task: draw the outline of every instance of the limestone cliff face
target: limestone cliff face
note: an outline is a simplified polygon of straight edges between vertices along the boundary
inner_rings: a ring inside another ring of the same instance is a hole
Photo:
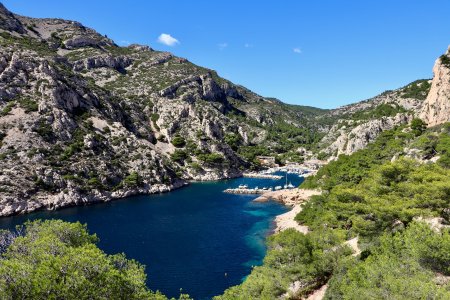
[[[436,60],[433,70],[434,76],[431,88],[427,98],[425,101],[419,116],[430,126],[433,126],[450,121],[450,51],[450,47],[445,54]]]
[[[50,209],[99,201],[106,201],[135,194],[164,192],[183,185],[188,180],[214,180],[239,176],[250,164],[238,152],[238,147],[264,141],[268,134],[267,126],[283,120],[300,127],[308,123],[304,112],[280,102],[267,99],[220,77],[213,71],[193,64],[170,53],[157,51],[148,46],[134,45],[119,47],[112,40],[77,22],[58,19],[38,19],[15,15],[0,4],[0,216],[28,212],[38,209]],[[226,141],[231,135],[235,142],[232,148]]]
[[[381,132],[395,128],[397,126],[409,123],[412,119],[412,115],[400,113],[392,117],[383,117],[364,122],[354,127],[350,126],[350,127],[345,126],[341,127],[337,124],[330,131],[330,133],[327,137],[331,143],[324,151],[331,155],[332,159],[337,158],[339,155],[344,154],[349,155],[357,151],[365,148],[370,143],[374,141],[379,136]],[[325,143],[326,139],[323,140]]]
[[[377,138],[381,132],[395,128],[397,126],[408,124],[420,112],[429,87],[429,80],[421,80],[394,91],[387,91],[371,99],[338,108],[329,113],[330,118],[336,118],[335,122],[322,139],[319,144],[322,147],[321,152],[332,160],[343,154],[349,155],[359,150],[363,149]],[[410,90],[419,91],[413,94],[409,93]]]

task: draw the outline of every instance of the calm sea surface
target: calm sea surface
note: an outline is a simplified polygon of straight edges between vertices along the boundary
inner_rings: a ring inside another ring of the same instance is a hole
[[[223,292],[226,288],[240,283],[250,272],[252,266],[261,264],[266,251],[265,239],[272,229],[272,223],[275,216],[288,210],[285,207],[275,202],[261,203],[251,202],[257,197],[252,195],[234,195],[222,193],[224,189],[246,183],[251,187],[269,187],[284,184],[284,179],[278,181],[262,179],[239,178],[230,180],[204,183],[194,183],[186,187],[166,194],[130,197],[126,199],[86,206],[74,207],[53,211],[44,211],[12,217],[0,218],[0,228],[9,229],[30,219],[62,219],[68,221],[79,221],[87,224],[91,233],[96,233],[100,240],[99,246],[109,254],[124,252],[128,258],[133,258],[146,265],[148,287],[154,290],[158,289],[168,296],[178,296],[181,288],[196,299],[208,299]],[[288,179],[296,186],[304,179],[295,175],[288,175]]]

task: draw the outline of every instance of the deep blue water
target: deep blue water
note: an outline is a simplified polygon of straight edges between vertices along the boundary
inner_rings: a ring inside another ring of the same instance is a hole
[[[239,178],[231,180],[203,183],[194,183],[184,188],[165,194],[131,197],[126,199],[92,205],[67,208],[55,211],[42,211],[26,215],[0,218],[0,228],[9,229],[30,219],[62,219],[68,221],[79,221],[87,224],[91,233],[96,233],[100,240],[99,246],[109,254],[124,252],[128,258],[133,258],[146,265],[148,277],[147,284],[153,291],[158,289],[169,296],[178,296],[181,288],[196,299],[208,299],[223,292],[226,288],[240,283],[250,272],[252,266],[261,264],[265,251],[265,239],[272,229],[272,223],[275,216],[286,211],[285,207],[275,202],[261,203],[251,202],[257,196],[249,195],[234,195],[222,193],[224,189],[244,183],[252,187],[274,186],[284,184],[284,179],[279,181],[260,179]],[[303,179],[295,175],[288,175],[294,185],[300,184]]]

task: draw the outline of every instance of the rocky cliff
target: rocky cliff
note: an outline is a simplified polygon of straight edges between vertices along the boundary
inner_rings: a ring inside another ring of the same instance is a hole
[[[265,143],[261,151],[269,151],[279,136],[270,133],[271,126],[282,124],[301,133],[316,132],[308,120],[323,110],[284,105],[278,100],[263,97],[219,77],[214,71],[194,65],[185,59],[141,45],[118,47],[112,40],[77,22],[58,19],[38,19],[15,15],[0,4],[0,216],[31,211],[42,208],[50,209],[124,197],[132,194],[162,192],[181,186],[188,180],[209,180],[234,177],[253,164],[252,158],[257,153],[249,149]]]
[[[430,126],[434,126],[440,124],[450,121],[450,47],[444,55],[443,55],[436,60],[433,70],[434,76],[431,88],[420,113],[420,117]]]
[[[301,161],[305,153],[332,158],[340,154],[349,154],[362,148],[375,139],[380,132],[408,122],[421,111],[442,121],[448,108],[444,99],[446,82],[448,77],[447,59],[442,57],[429,96],[430,80],[420,80],[398,90],[386,92],[374,98],[330,111],[311,107],[288,105],[274,98],[264,97],[220,77],[215,71],[201,67],[170,53],[157,51],[146,45],[117,46],[111,39],[77,22],[58,19],[38,19],[15,15],[0,4],[0,216],[32,211],[38,209],[51,209],[119,198],[134,194],[163,192],[182,186],[189,180],[213,180],[238,176],[246,169],[258,167],[256,155],[274,155],[281,161]]]
[[[413,118],[418,116],[421,110],[430,88],[430,80],[418,80],[402,88],[392,91],[387,91],[373,98],[353,104],[341,107],[331,111],[320,118],[334,118],[335,122],[327,133],[318,144],[320,150],[318,155],[332,160],[337,158],[340,154],[344,154],[348,155],[365,147],[376,139],[381,132],[388,130],[401,125],[408,124]]]

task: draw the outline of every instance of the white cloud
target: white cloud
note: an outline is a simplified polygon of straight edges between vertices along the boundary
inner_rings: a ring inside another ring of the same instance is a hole
[[[228,48],[228,44],[226,42],[218,44],[219,49],[222,50],[226,48],[227,46]]]
[[[301,48],[296,47],[296,48],[293,49],[293,52],[299,54],[303,53],[302,52]]]
[[[158,42],[165,45],[170,46],[175,46],[175,45],[180,43],[177,39],[171,36],[170,34],[162,33],[158,38]]]

